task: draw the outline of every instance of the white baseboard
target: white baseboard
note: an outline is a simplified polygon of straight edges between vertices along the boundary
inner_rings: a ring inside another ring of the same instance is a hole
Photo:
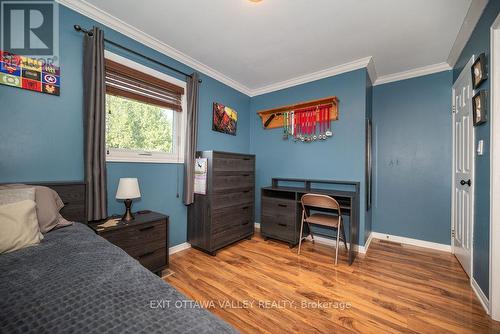
[[[189,243],[185,242],[184,243],[174,246],[170,247],[169,250],[169,255],[171,255],[184,250],[191,248],[191,246]]]
[[[479,300],[481,304],[485,310],[487,314],[490,314],[489,300],[488,299],[481,289],[478,284],[473,277],[470,280],[472,289],[475,293]]]
[[[315,235],[315,241],[321,244],[329,246],[333,246],[336,247],[336,239]],[[367,251],[372,239],[372,234],[371,232],[364,246],[354,245],[354,250],[362,254],[366,254]],[[256,229],[260,229],[260,223],[255,223],[254,225]],[[348,247],[350,247],[350,243],[347,243]]]
[[[442,251],[451,252],[451,245],[437,243],[416,239],[392,235],[376,232],[371,233],[372,238],[391,241],[393,242],[411,245],[432,249]]]

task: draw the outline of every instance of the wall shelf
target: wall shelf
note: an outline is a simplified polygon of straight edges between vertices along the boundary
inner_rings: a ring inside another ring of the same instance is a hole
[[[330,97],[308,101],[290,105],[283,106],[276,108],[259,111],[258,114],[262,120],[262,124],[265,129],[282,128],[283,126],[283,117],[282,117],[284,113],[310,107],[319,106],[331,105],[330,112],[330,120],[338,120],[338,100],[336,96],[332,96]],[[271,119],[267,126],[265,125],[271,117]],[[317,121],[319,121],[319,115],[317,115]]]

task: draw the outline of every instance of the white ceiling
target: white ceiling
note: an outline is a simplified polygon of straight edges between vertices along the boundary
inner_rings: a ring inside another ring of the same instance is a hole
[[[258,4],[245,0],[150,0],[146,1],[124,0],[87,0],[87,2],[175,49],[251,91],[371,56],[378,76],[385,76],[430,65],[446,63],[472,0],[264,0]]]

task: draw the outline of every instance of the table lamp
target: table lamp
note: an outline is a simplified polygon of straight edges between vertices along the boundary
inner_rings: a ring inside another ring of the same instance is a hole
[[[116,194],[116,199],[120,200],[124,200],[126,211],[122,218],[123,221],[130,221],[134,219],[134,217],[131,211],[132,199],[136,199],[141,197],[139,186],[137,178],[120,178],[118,188]]]

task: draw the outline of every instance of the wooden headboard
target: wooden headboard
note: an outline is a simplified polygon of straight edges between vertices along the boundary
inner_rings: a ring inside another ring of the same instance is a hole
[[[66,220],[87,223],[86,196],[86,184],[82,181],[72,181],[70,182],[16,182],[31,185],[37,185],[49,187],[57,192],[65,205],[60,212]]]

